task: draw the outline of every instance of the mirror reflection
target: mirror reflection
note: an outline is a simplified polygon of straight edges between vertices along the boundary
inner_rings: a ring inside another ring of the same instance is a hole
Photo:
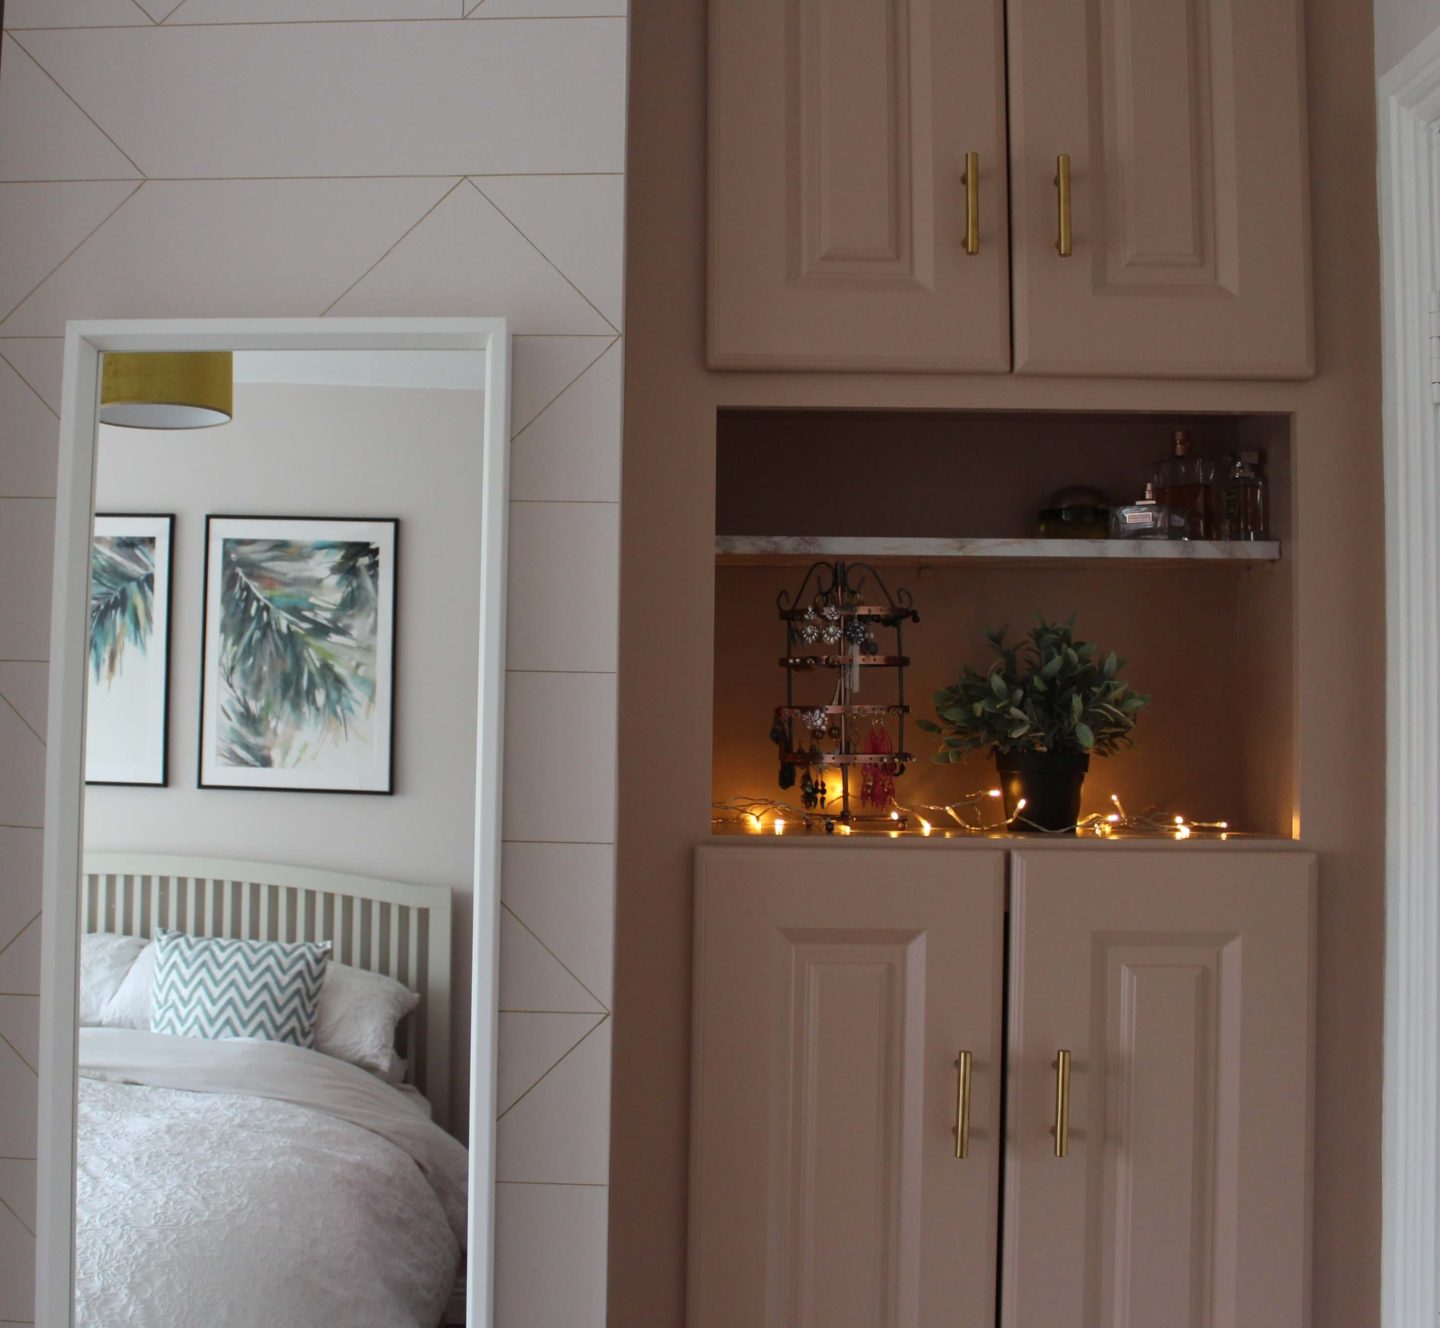
[[[466,1209],[470,902],[474,869],[483,353],[476,351],[237,351],[232,355],[106,355],[98,438],[89,629],[79,1001],[75,1304],[77,1325],[425,1325],[461,1323]]]

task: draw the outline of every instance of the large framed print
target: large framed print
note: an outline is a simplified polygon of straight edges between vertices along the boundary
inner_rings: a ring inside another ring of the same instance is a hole
[[[168,702],[170,654],[170,607],[173,561],[174,515],[96,514],[93,525],[89,611],[85,767],[86,783],[162,787],[168,783]]]
[[[199,772],[200,787],[387,794],[393,792],[394,654],[398,520],[385,518],[211,516],[207,517]]]

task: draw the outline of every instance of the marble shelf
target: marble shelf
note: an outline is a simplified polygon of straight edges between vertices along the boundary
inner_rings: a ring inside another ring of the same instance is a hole
[[[718,566],[791,566],[829,559],[869,562],[882,565],[976,561],[1023,564],[1052,563],[1081,564],[1120,563],[1237,566],[1278,561],[1281,553],[1280,542],[1101,540],[1022,538],[949,538],[717,535],[715,547]]]

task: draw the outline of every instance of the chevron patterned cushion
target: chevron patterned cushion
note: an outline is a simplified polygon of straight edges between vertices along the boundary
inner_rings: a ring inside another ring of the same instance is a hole
[[[201,937],[160,929],[155,932],[156,965],[151,1030],[156,1032],[213,1039],[251,1037],[313,1047],[319,998],[331,949],[330,943],[294,943]]]

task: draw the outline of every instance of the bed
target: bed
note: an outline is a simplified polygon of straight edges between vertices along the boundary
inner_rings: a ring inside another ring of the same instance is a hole
[[[419,999],[397,1028],[395,1042],[404,1067],[389,1081],[344,1060],[288,1043],[169,1036],[137,1025],[81,1027],[77,1152],[76,1321],[78,1326],[188,1322],[223,1325],[332,1322],[388,1328],[463,1323],[462,1261],[465,1230],[465,1151],[448,1133],[451,903],[449,888],[382,881],[278,864],[146,854],[86,854],[80,912],[82,931],[150,939],[158,928],[198,937],[331,942],[333,964],[395,979]]]

